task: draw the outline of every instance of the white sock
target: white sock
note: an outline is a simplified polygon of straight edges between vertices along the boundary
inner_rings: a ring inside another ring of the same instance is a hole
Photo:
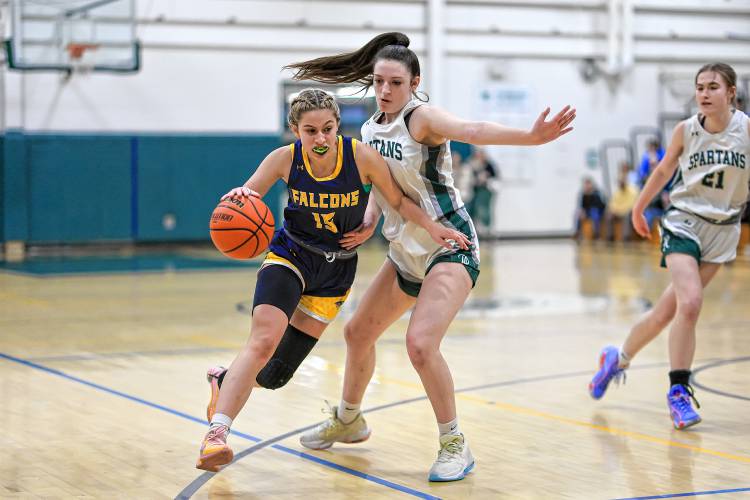
[[[631,360],[631,358],[621,347],[619,350],[619,356],[618,367],[623,369],[628,368]]]
[[[352,423],[360,412],[361,403],[357,404],[350,403],[342,399],[337,409],[337,418],[345,424],[349,424]]]
[[[461,433],[458,426],[458,417],[446,423],[438,423],[439,432],[441,436],[450,434],[451,435],[460,435]]]
[[[230,429],[232,424],[233,420],[225,414],[215,413],[210,423],[210,427],[221,425],[225,425]]]

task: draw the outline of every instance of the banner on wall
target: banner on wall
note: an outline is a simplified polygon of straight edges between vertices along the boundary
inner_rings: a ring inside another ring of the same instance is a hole
[[[511,127],[526,129],[530,128],[540,111],[536,109],[533,91],[528,86],[498,83],[484,83],[477,86],[474,93],[473,103],[475,120],[495,122]],[[534,163],[531,159],[531,148],[498,146],[487,146],[486,150],[488,155],[501,170],[503,183],[528,183],[534,180]]]

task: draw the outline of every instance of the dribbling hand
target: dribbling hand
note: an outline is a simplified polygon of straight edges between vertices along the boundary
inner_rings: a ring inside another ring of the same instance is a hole
[[[221,201],[231,198],[240,198],[244,197],[247,198],[251,197],[262,198],[259,193],[245,186],[243,186],[234,188],[220,198]]]

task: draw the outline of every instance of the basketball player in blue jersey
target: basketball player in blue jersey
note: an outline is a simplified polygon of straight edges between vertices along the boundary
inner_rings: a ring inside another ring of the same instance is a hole
[[[354,443],[370,432],[360,409],[365,390],[374,372],[376,341],[389,326],[413,307],[405,338],[408,355],[421,380],[436,417],[439,434],[439,453],[427,476],[430,481],[451,481],[463,479],[474,466],[474,459],[458,423],[452,375],[439,347],[451,323],[467,298],[479,275],[479,251],[476,231],[453,181],[450,140],[475,144],[536,145],[555,140],[569,131],[576,112],[568,106],[548,120],[549,109],[543,111],[530,130],[507,127],[497,123],[467,121],[418,100],[415,93],[421,81],[419,59],[409,48],[409,38],[401,33],[385,33],[376,37],[355,52],[329,56],[290,65],[297,73],[294,78],[333,83],[358,82],[373,86],[379,110],[362,126],[362,138],[384,156],[398,185],[441,225],[464,232],[474,243],[469,250],[449,249],[436,245],[424,231],[390,208],[375,189],[377,203],[369,203],[364,228],[347,234],[341,243],[345,249],[358,244],[371,235],[382,210],[384,216],[383,233],[390,242],[387,259],[373,280],[344,331],[347,344],[346,368],[341,403],[331,409],[331,418],[300,437],[301,444],[312,449],[326,449],[336,442]]]
[[[370,186],[374,185],[394,210],[426,230],[438,245],[467,249],[469,241],[462,233],[435,222],[397,187],[383,158],[373,149],[350,138],[337,135],[340,113],[334,98],[322,90],[306,89],[292,101],[288,118],[290,127],[298,139],[293,145],[277,149],[268,155],[245,184],[232,190],[223,197],[263,196],[277,180],[282,179],[288,184],[289,203],[284,212],[284,227],[276,233],[258,275],[254,298],[251,334],[248,341],[227,370],[213,369],[207,374],[212,386],[212,398],[208,410],[210,429],[203,440],[196,468],[213,471],[232,460],[233,452],[226,442],[232,422],[246,402],[255,384],[273,389],[283,386],[307,355],[348,296],[355,275],[357,262],[356,249],[343,250],[339,244],[343,235],[361,227],[368,202]]]
[[[599,369],[589,384],[589,392],[593,398],[600,399],[613,379],[619,381],[635,355],[659,334],[672,321],[669,337],[670,370],[667,403],[674,427],[679,430],[690,427],[700,422],[701,418],[692,406],[691,399],[696,402],[690,382],[692,365],[696,346],[696,326],[703,302],[703,290],[715,276],[722,264],[734,260],[740,235],[740,220],[748,199],[750,175],[750,118],[732,106],[736,97],[736,73],[728,64],[712,63],[700,68],[695,77],[695,97],[699,112],[676,126],[671,141],[665,155],[649,178],[632,211],[633,226],[642,237],[650,238],[650,231],[644,215],[645,208],[677,172],[670,196],[671,205],[664,214],[661,224],[662,265],[670,270],[671,282],[653,307],[633,327],[621,348],[610,346],[604,348],[599,357]]]

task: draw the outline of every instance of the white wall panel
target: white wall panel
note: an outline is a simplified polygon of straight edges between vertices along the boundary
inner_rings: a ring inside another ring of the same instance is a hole
[[[574,132],[556,143],[511,154],[504,148],[492,149],[502,171],[525,172],[503,183],[497,207],[497,226],[502,234],[552,233],[570,231],[576,194],[583,174],[600,175],[586,168],[586,152],[611,138],[627,139],[632,126],[658,126],[660,112],[681,112],[690,94],[691,77],[701,62],[725,58],[746,78],[750,77],[750,0],[710,0],[675,2],[651,0],[635,0],[635,64],[616,78],[598,77],[588,84],[581,77],[582,59],[591,58],[603,67],[607,54],[607,1],[471,1],[451,0],[446,3],[445,61],[442,104],[452,112],[470,119],[475,112],[474,89],[492,82],[528,87],[537,112],[549,104],[554,110],[571,103],[579,110]],[[55,73],[6,72],[2,111],[7,127],[39,131],[137,131],[219,133],[276,133],[280,127],[280,84],[290,73],[281,71],[283,64],[356,48],[379,32],[398,29],[407,31],[428,75],[430,59],[426,51],[426,1],[349,1],[140,0],[138,4],[138,35],[143,44],[143,69],[135,75],[88,74],[65,79]],[[676,90],[661,84],[661,74],[681,74]],[[729,33],[740,39],[721,41]]]

